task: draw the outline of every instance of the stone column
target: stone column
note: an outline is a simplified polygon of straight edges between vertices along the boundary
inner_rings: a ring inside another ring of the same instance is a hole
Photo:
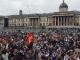
[[[61,17],[62,19],[62,27],[63,25],[63,16]]]
[[[58,18],[58,27],[59,25],[59,16]]]
[[[70,24],[72,27],[72,22],[71,17],[70,15]]]
[[[33,23],[32,22],[32,18],[31,21],[31,27]]]
[[[35,27],[35,19],[31,20],[33,21],[33,27]]]
[[[35,27],[39,26],[38,25],[38,18],[35,18]]]
[[[71,15],[70,18],[70,23],[71,27],[72,25],[73,20],[71,19]]]
[[[38,17],[38,28],[39,26],[39,21],[40,19]]]
[[[66,25],[66,15],[65,17],[65,27]]]
[[[56,16],[55,18],[55,27],[56,25]]]
[[[70,19],[69,21],[69,15],[68,18],[68,25],[69,27],[69,23]]]
[[[68,26],[68,16],[66,16],[66,26]]]
[[[37,28],[38,26],[38,17],[37,19]]]
[[[32,28],[33,26],[33,19],[31,19],[32,21]]]
[[[74,26],[75,21],[74,20],[74,15],[72,18],[73,22],[72,25]]]
[[[62,16],[59,18],[61,19],[60,24],[61,27],[62,25]]]
[[[55,17],[53,17],[53,26],[55,26]]]
[[[33,18],[32,22],[33,20],[33,27],[35,27],[35,18]]]
[[[37,22],[37,18],[35,18],[34,26],[36,27],[37,25],[38,27]]]
[[[32,26],[32,20],[30,18],[30,26]]]
[[[68,24],[70,27],[70,15],[68,18]]]
[[[65,18],[65,27],[66,25],[66,21],[67,23],[66,19],[66,15]]]
[[[63,26],[65,26],[65,16],[63,16]]]
[[[42,25],[41,18],[40,16],[39,18],[39,26],[41,26]]]
[[[59,27],[61,24],[61,19],[59,15]]]

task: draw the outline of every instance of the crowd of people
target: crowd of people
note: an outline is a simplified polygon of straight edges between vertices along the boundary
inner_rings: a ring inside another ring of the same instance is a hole
[[[52,31],[47,33],[43,32],[39,33],[33,33],[32,41],[31,42],[29,46],[28,46],[26,42],[28,41],[26,39],[28,32],[21,33],[23,32],[20,31],[18,32],[11,33],[9,32],[1,32],[0,37],[0,60],[80,60],[80,36],[79,34],[75,34],[75,36],[73,33],[67,34],[62,34]]]

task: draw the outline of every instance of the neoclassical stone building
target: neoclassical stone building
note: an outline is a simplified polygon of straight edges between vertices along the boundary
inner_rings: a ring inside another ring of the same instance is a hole
[[[38,14],[23,14],[23,11],[21,10],[19,11],[19,15],[11,15],[6,17],[4,21],[6,20],[8,21],[6,21],[7,23],[6,25],[5,22],[3,24],[7,26],[8,27],[13,28],[17,29],[16,28],[20,29],[23,28],[21,29],[26,28],[39,28],[43,27],[48,28],[80,28],[80,12],[78,11],[68,11],[68,6],[64,1],[64,0],[63,1],[59,7],[59,12],[48,13]]]
[[[9,27],[26,27],[39,28],[41,26],[45,26],[47,28],[63,28],[68,27],[68,28],[72,27],[70,28],[75,27],[79,27],[80,25],[80,12],[78,11],[68,11],[68,6],[64,1],[64,0],[63,1],[63,2],[59,7],[59,12],[50,13],[38,14],[23,14],[23,11],[21,10],[19,11],[19,15],[14,15],[8,16],[9,22]]]

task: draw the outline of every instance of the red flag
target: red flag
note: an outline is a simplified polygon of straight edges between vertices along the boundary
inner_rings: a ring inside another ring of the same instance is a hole
[[[27,35],[26,40],[27,46],[31,46],[30,45],[33,39],[33,35],[32,32],[29,32]]]

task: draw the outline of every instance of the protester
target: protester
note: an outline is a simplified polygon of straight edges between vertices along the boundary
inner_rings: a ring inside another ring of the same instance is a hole
[[[68,34],[63,33],[64,34],[57,32],[59,31],[55,32],[57,30],[47,33],[43,32],[44,33],[40,32],[42,33],[25,32],[25,34],[20,31],[19,32],[15,32],[13,33],[9,32],[9,36],[6,32],[2,32],[2,33],[0,37],[0,60],[80,60],[80,51],[79,53],[80,49],[80,35],[76,34],[77,35],[73,35],[73,33],[69,33],[71,34],[67,33]],[[78,36],[77,37],[77,38],[74,37]],[[75,50],[79,49],[78,50],[78,51]]]

